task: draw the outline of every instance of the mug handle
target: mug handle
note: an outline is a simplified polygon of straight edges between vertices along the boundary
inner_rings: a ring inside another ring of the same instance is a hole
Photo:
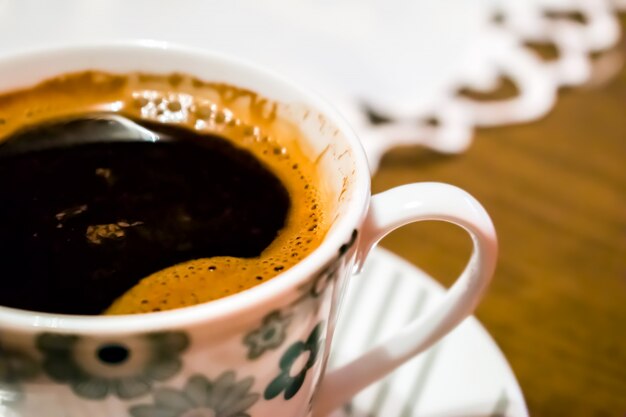
[[[351,362],[326,374],[318,391],[312,417],[324,417],[348,401],[357,393],[438,341],[472,313],[483,295],[494,273],[497,255],[497,240],[492,221],[480,203],[465,191],[450,185],[439,183],[417,183],[398,187],[373,196],[361,233],[357,249],[357,259],[359,270],[370,251],[383,237],[400,226],[417,221],[436,220],[452,223],[464,228],[472,238],[474,247],[469,263],[438,305],[423,316],[416,319],[390,338]]]

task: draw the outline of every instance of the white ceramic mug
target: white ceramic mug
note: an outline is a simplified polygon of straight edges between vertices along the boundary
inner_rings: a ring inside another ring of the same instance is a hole
[[[306,144],[316,155],[327,147],[318,165],[334,196],[328,216],[336,219],[322,244],[303,261],[271,280],[249,290],[205,304],[163,312],[123,316],[69,316],[37,313],[0,307],[0,415],[27,417],[277,417],[323,417],[361,390],[436,342],[472,313],[490,281],[496,261],[497,245],[493,225],[483,207],[464,191],[446,184],[422,183],[402,186],[371,197],[368,161],[358,139],[332,107],[315,96],[261,68],[219,55],[161,43],[138,42],[68,47],[27,53],[0,61],[0,92],[28,86],[60,74],[90,69],[124,73],[140,70],[149,73],[180,72],[249,89],[278,103],[278,115],[298,125],[304,133]],[[438,306],[386,342],[339,369],[325,371],[342,296],[348,280],[355,275],[372,248],[385,235],[404,224],[425,220],[441,220],[459,225],[471,235],[475,246],[469,264]]]

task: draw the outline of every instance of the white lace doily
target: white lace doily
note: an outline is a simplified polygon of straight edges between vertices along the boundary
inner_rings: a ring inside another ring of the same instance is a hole
[[[461,152],[471,144],[474,127],[500,125],[534,120],[546,114],[554,104],[558,88],[588,82],[591,76],[591,53],[608,49],[619,40],[620,30],[614,11],[618,6],[626,8],[626,1],[589,0],[181,0],[176,2],[167,0],[0,0],[0,55],[30,48],[97,40],[138,38],[162,40],[188,44],[244,57],[270,67],[320,92],[339,107],[360,135],[368,152],[373,171],[386,150],[399,144],[420,144],[442,152]],[[503,76],[517,87],[518,95],[502,100],[477,100],[457,93],[463,88],[479,91],[494,90]],[[545,61],[524,44],[530,42],[551,43],[558,52],[558,59]],[[378,115],[379,123],[373,123],[372,114]]]

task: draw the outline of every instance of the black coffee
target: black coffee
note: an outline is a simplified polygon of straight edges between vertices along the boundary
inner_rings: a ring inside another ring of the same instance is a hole
[[[2,254],[2,277],[0,281],[0,305],[39,311],[75,314],[100,314],[116,299],[148,275],[167,267],[187,260],[217,256],[256,257],[273,241],[285,223],[290,206],[290,197],[280,180],[253,155],[223,138],[167,125],[134,121],[117,116],[101,115],[36,125],[14,134],[0,144],[0,250]]]

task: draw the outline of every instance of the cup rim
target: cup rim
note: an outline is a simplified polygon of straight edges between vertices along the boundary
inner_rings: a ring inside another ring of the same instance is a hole
[[[230,319],[249,313],[264,304],[277,302],[335,257],[339,247],[347,241],[360,224],[368,205],[370,194],[370,184],[369,167],[365,151],[356,133],[335,107],[313,92],[296,84],[273,70],[237,57],[200,48],[153,40],[128,40],[124,41],[77,43],[41,48],[36,48],[0,57],[0,67],[10,61],[26,63],[31,60],[47,55],[52,58],[70,54],[88,54],[96,51],[113,53],[152,50],[159,50],[166,54],[175,54],[208,61],[219,62],[249,73],[260,79],[259,84],[269,84],[287,89],[297,95],[305,105],[317,110],[342,133],[351,150],[350,154],[356,166],[351,200],[347,200],[345,215],[328,232],[321,244],[305,258],[286,271],[263,283],[235,294],[216,300],[191,306],[157,312],[106,316],[76,315],[47,313],[0,306],[0,328],[27,331],[49,331],[90,335],[99,335],[152,332],[167,329],[187,327]]]

